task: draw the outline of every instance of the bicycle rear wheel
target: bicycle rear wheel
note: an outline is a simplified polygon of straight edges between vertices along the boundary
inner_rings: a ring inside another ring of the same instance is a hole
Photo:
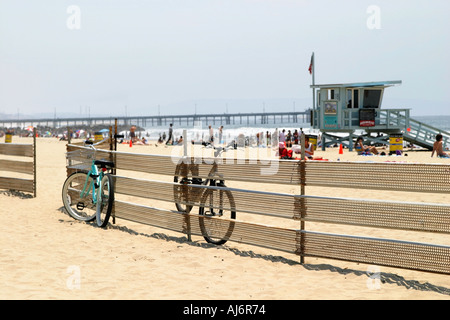
[[[174,201],[178,212],[182,212],[189,213],[193,207],[191,203],[195,202],[195,199],[198,199],[198,194],[203,190],[190,188],[189,187],[190,184],[205,185],[208,181],[203,181],[199,178],[192,178],[192,174],[188,174],[187,166],[183,163],[179,163],[176,168],[174,176],[174,186],[173,190],[174,194]]]
[[[199,209],[199,215],[204,216],[199,219],[200,227],[204,239],[209,243],[221,245],[228,241],[233,231],[235,222],[231,220],[236,219],[236,212],[234,199],[231,192],[229,190],[219,189],[206,189],[202,197]],[[211,185],[213,185],[213,181],[211,181]],[[221,186],[226,187],[223,184]]]
[[[96,215],[97,225],[100,227],[104,227],[108,224],[109,220],[112,210],[114,202],[114,184],[112,176],[109,174],[105,174],[101,180],[101,184],[97,192],[97,200]]]
[[[77,220],[89,222],[94,220],[96,217],[96,204],[94,204],[92,194],[93,180],[88,177],[87,173],[81,172],[77,172],[70,175],[64,182],[62,190],[62,198],[65,209],[70,216]],[[86,183],[85,193],[82,198],[83,189]]]

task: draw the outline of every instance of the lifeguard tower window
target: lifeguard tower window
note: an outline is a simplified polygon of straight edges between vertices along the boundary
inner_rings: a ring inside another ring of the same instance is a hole
[[[382,91],[381,89],[365,89],[364,91],[363,108],[379,108],[380,104],[380,100]]]
[[[358,89],[347,89],[347,108],[359,108],[359,93]]]
[[[334,100],[335,98],[335,90],[333,89],[329,89],[328,92],[328,100]]]

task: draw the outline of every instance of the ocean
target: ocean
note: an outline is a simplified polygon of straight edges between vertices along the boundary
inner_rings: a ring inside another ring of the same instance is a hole
[[[450,132],[450,116],[412,116],[411,118],[442,130],[445,131]]]

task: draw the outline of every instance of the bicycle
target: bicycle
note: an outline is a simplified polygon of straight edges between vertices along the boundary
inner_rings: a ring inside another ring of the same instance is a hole
[[[191,164],[186,163],[187,158],[182,158],[176,167],[174,178],[174,198],[176,207],[179,212],[183,212],[189,214],[195,204],[199,202],[199,215],[202,216],[199,220],[200,228],[204,239],[209,243],[221,245],[227,242],[231,236],[235,224],[232,220],[236,219],[236,208],[234,199],[230,190],[226,188],[225,182],[222,175],[218,172],[218,164],[214,160],[213,166],[205,180],[199,177],[199,164],[195,164],[195,159],[191,159]],[[215,148],[216,150],[214,157],[216,159],[226,149],[220,148]],[[210,186],[215,188],[204,188],[190,187],[190,185]],[[218,218],[224,217],[223,220]]]
[[[77,152],[81,158],[77,159],[85,163],[87,159],[91,165],[89,171],[84,170],[72,173],[64,182],[62,190],[62,198],[64,206],[69,215],[78,220],[88,222],[96,219],[98,227],[105,227],[108,223],[114,202],[114,181],[111,174],[106,172],[114,167],[114,163],[110,161],[100,160],[96,160],[96,150],[95,146],[103,142],[94,143],[88,140],[85,145],[90,145],[91,153],[78,150]]]

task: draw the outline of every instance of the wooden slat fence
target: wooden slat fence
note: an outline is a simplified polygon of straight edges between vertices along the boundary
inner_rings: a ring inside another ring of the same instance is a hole
[[[200,195],[208,190],[215,192],[226,190],[230,192],[234,200],[232,205],[237,213],[237,220],[216,219],[218,232],[225,232],[232,222],[233,226],[229,241],[253,245],[295,254],[304,258],[313,257],[340,260],[446,274],[450,274],[450,246],[397,240],[315,232],[297,228],[285,228],[239,220],[241,213],[246,213],[296,221],[311,222],[441,234],[450,236],[450,204],[420,203],[393,201],[311,196],[190,184],[186,186],[174,181],[175,176],[187,176],[204,179],[211,175],[226,181],[239,181],[288,185],[301,187],[316,186],[331,188],[341,187],[375,190],[448,194],[450,190],[450,165],[427,164],[305,161],[275,160],[268,162],[246,159],[239,159],[222,163],[207,159],[128,153],[102,150],[97,153],[97,158],[113,159],[119,172],[115,175],[116,193],[146,199],[151,199],[172,203],[177,202],[195,207],[188,213],[170,210],[118,200],[115,203],[114,217],[181,232],[185,234],[202,236],[200,225],[201,219],[210,219],[197,214],[201,199]],[[168,177],[168,181],[132,178],[121,175],[121,170],[139,172]],[[86,149],[79,146],[68,145],[68,158]],[[369,180],[363,178],[369,175],[376,178]],[[68,171],[77,169],[75,163]]]
[[[32,193],[35,198],[37,190],[36,185],[36,137],[34,133],[33,144],[24,144],[0,143],[0,155],[8,157],[21,157],[23,160],[0,159],[0,172],[8,172],[24,174],[25,178],[0,176],[0,189],[12,190]]]

